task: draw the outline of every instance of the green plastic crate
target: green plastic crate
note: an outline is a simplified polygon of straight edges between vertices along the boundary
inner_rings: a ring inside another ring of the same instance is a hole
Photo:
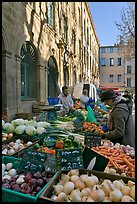
[[[39,197],[50,181],[43,187],[44,188],[40,190],[36,196],[33,196],[22,193],[12,190],[4,188],[2,188],[2,202],[37,202],[38,197]],[[10,162],[13,163],[13,168],[15,168],[15,169],[19,167],[20,161],[21,159],[16,158],[8,156],[2,156],[2,162],[6,164]]]

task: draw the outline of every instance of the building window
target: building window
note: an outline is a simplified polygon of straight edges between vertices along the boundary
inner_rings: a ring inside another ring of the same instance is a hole
[[[36,96],[36,92],[37,86],[36,88],[37,80],[37,58],[36,53],[34,47],[28,42],[26,42],[22,45],[20,54],[21,58],[21,62],[20,66],[21,70],[21,97],[22,99],[26,98],[35,98]]]
[[[127,74],[131,74],[131,66],[127,66]]]
[[[81,13],[80,8],[78,8],[79,18],[79,25],[81,25]]]
[[[118,83],[121,83],[121,77],[122,77],[120,73],[119,75],[118,73],[117,78]]]
[[[114,66],[114,58],[110,58],[110,66]]]
[[[79,39],[79,58],[81,61],[81,41]]]
[[[101,66],[106,66],[106,59],[105,58],[101,58]]]
[[[117,61],[117,66],[121,66],[121,58],[118,58]]]
[[[72,30],[72,42],[71,40],[73,52],[75,53],[75,32],[76,31]]]
[[[105,53],[105,48],[100,48],[100,53]]]
[[[113,53],[114,52],[114,48],[110,48],[110,53]]]
[[[89,29],[87,27],[87,47],[89,44]]]
[[[67,20],[65,16],[64,17],[64,42],[67,43],[67,31],[68,29],[67,24]]]
[[[113,83],[113,76],[114,75],[110,74],[110,83]]]
[[[131,87],[131,78],[127,78],[127,87]]]
[[[86,23],[84,19],[84,34],[86,37]]]
[[[48,25],[52,28],[54,29],[54,2],[47,2],[49,3],[48,6]]]

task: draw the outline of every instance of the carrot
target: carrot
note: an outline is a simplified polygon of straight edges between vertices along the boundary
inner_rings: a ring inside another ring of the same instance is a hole
[[[117,163],[113,161],[113,159],[114,158],[110,157],[109,158],[110,163],[114,166],[115,169],[118,169],[119,167]]]
[[[135,168],[134,167],[134,165],[130,162],[127,160],[128,159],[124,157],[123,160],[127,165],[129,167]]]

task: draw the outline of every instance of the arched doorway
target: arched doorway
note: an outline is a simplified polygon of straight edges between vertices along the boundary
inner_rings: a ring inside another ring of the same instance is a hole
[[[50,57],[48,61],[48,97],[57,97],[60,93],[59,85],[58,84],[58,69],[56,61],[57,60],[53,57],[55,56],[50,56]]]

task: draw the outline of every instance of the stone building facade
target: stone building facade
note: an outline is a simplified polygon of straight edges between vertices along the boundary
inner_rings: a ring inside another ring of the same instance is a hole
[[[106,87],[110,87],[119,88],[119,90],[124,91],[125,86],[124,82],[125,84],[124,66],[124,62],[121,55],[120,55],[118,46],[114,45],[115,46],[101,46],[99,50],[100,55],[99,53],[100,66],[99,64],[100,72],[100,88]]]
[[[113,87],[117,88],[122,92],[124,92],[125,89],[133,93],[135,92],[135,59],[133,58],[124,58],[120,48],[118,45],[113,45],[115,46],[101,46],[99,50],[99,58],[100,64],[99,62],[100,74],[100,87]]]
[[[2,2],[2,111],[8,116],[9,121],[18,113],[28,112],[32,113],[32,107],[35,102],[48,104],[47,99],[49,97],[57,97],[60,92],[60,88],[64,85],[66,85],[72,90],[75,84],[82,81],[86,81],[94,83],[99,87],[98,62],[98,53],[99,45],[92,18],[87,2]]]

